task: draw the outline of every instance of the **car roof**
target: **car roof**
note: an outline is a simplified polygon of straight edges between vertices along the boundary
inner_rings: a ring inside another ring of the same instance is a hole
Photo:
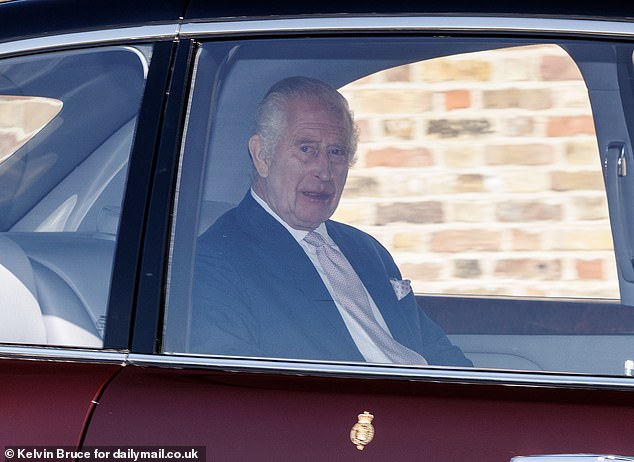
[[[6,42],[25,38],[131,26],[147,24],[175,23],[183,16],[186,0],[153,0],[149,1],[109,0],[92,0],[88,2],[80,0],[11,0],[0,3],[0,42]]]
[[[87,3],[83,0],[8,0],[0,3],[0,43],[30,37],[150,24],[175,23],[183,19],[187,21],[229,19],[280,16],[350,14],[445,14],[569,16],[588,19],[593,18],[628,20],[634,19],[634,8],[631,3],[618,1],[588,2],[562,2],[542,0],[528,0],[520,2],[480,1],[425,2],[413,0],[396,0],[388,2],[381,0],[369,0],[362,2],[339,0],[323,0],[319,2],[211,2],[206,0],[93,0]]]
[[[340,0],[322,0],[318,2],[267,2],[263,3],[239,2],[211,2],[207,0],[192,0],[187,12],[186,19],[218,18],[222,17],[291,15],[338,14],[444,14],[521,15],[549,15],[591,18],[606,18],[621,19],[634,17],[634,8],[627,2],[614,1],[594,2],[551,1],[547,0],[496,1],[453,0],[448,2],[412,0],[396,0],[387,2],[383,0],[350,1]]]

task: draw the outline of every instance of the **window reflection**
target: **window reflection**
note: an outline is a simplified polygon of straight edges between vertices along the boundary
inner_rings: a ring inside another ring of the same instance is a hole
[[[10,96],[0,95],[0,164],[25,144],[47,125],[61,110],[63,105],[62,101],[50,98],[38,97]]]

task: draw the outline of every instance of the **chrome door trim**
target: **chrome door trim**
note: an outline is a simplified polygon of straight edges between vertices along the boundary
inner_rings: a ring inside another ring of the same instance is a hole
[[[520,386],[592,389],[618,389],[634,391],[634,379],[627,377],[608,377],[546,372],[542,373],[514,371],[486,370],[476,370],[468,368],[452,369],[437,366],[415,367],[405,367],[399,366],[325,362],[315,361],[302,361],[249,358],[209,357],[178,355],[157,355],[129,353],[127,363],[131,365],[150,367],[205,369],[234,372],[271,373],[295,375],[335,376],[353,378],[376,379],[396,379],[412,381],[425,381]]]
[[[634,462],[634,458],[627,456],[607,455],[585,454],[551,454],[547,455],[517,456],[512,458],[510,462],[608,462],[613,461],[620,462]]]
[[[366,379],[385,379],[415,381],[427,381],[472,384],[485,384],[558,388],[597,389],[608,389],[634,391],[634,380],[629,377],[606,377],[569,374],[461,369],[451,369],[440,367],[410,367],[364,364],[348,364],[313,361],[300,361],[251,358],[201,357],[178,355],[141,354],[116,351],[26,346],[0,346],[0,368],[3,360],[22,360],[110,364],[179,369],[191,369],[233,372],[272,373],[285,375],[326,376]]]
[[[99,350],[79,349],[48,347],[26,346],[16,346],[0,345],[0,368],[2,365],[2,360],[23,360],[77,362],[88,363],[103,363],[125,365],[127,360],[127,352]]]
[[[179,24],[165,24],[163,25],[151,25],[116,29],[100,30],[56,35],[22,39],[8,42],[0,43],[0,56],[18,53],[43,51],[72,46],[85,46],[118,42],[130,43],[143,40],[174,39],[178,38]]]
[[[328,32],[351,31],[429,31],[466,32],[565,33],[584,34],[613,37],[634,37],[634,22],[604,20],[548,18],[542,17],[478,16],[446,16],[336,16],[259,20],[199,22],[191,22],[183,25],[180,32],[182,37],[213,35],[262,33],[269,32]]]

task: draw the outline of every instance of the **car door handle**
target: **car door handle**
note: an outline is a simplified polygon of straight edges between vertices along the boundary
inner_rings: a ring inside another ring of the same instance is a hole
[[[619,461],[634,462],[634,457],[611,455],[573,454],[554,454],[552,455],[544,455],[522,456],[513,457],[510,462],[602,462]]]

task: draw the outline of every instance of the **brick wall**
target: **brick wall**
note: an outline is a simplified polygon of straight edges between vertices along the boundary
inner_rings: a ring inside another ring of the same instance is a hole
[[[350,174],[344,197],[335,218],[356,225],[376,236],[393,253],[406,278],[412,279],[417,292],[618,298],[618,286],[603,181],[587,92],[575,63],[558,47],[545,45],[469,54],[431,60],[398,67],[364,78],[341,89],[350,102],[361,132],[358,159]]]

